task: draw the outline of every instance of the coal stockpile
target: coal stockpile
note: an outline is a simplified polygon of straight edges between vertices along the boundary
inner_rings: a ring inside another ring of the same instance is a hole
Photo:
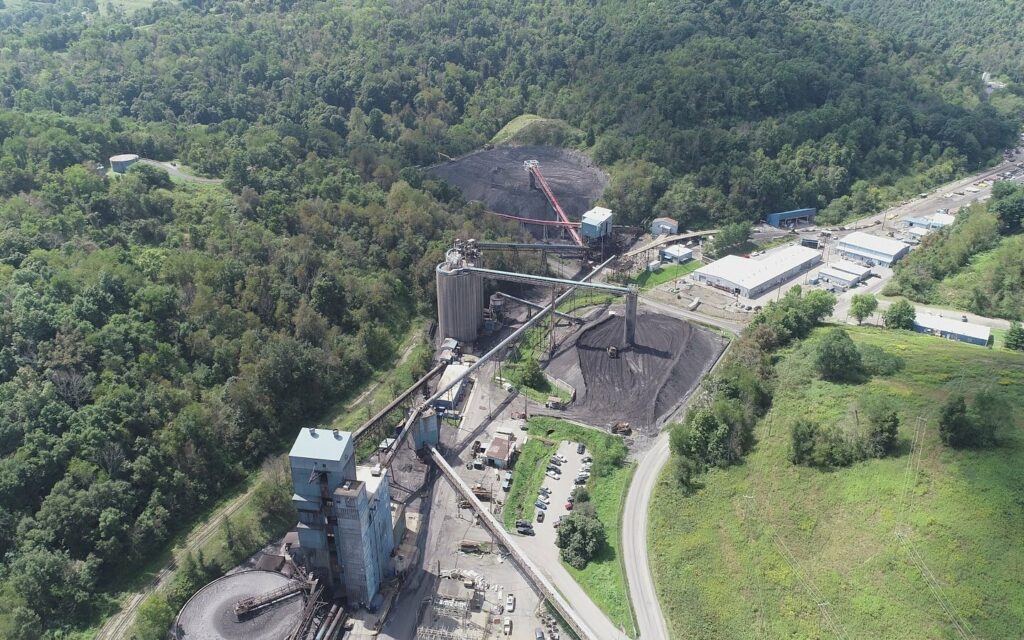
[[[526,146],[522,147],[499,147],[489,150],[480,150],[433,167],[429,171],[454,186],[458,187],[467,201],[481,201],[489,211],[535,219],[552,220],[556,218],[542,192],[530,188],[529,175],[522,164],[527,160],[537,160],[542,174],[562,207],[572,220],[578,220],[601,196],[608,182],[608,176],[593,164],[592,160],[580,152],[547,146]]]
[[[629,346],[624,343],[623,315],[608,315],[581,331],[575,340],[565,345],[551,362],[548,372],[576,387],[577,399],[565,413],[566,417],[597,426],[605,426],[620,420],[629,421],[635,429],[647,435],[655,435],[660,424],[698,384],[700,379],[724,348],[723,340],[712,333],[681,320],[659,314],[641,313],[638,317],[635,345]],[[618,358],[610,357],[608,351],[610,345],[619,348]]]

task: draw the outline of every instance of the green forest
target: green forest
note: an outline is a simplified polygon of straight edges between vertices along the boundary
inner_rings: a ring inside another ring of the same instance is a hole
[[[454,236],[507,237],[519,232],[490,218],[420,170],[441,157],[476,149],[521,113],[562,120],[583,133],[581,145],[613,176],[605,200],[632,223],[668,213],[690,227],[755,219],[766,210],[829,205],[844,215],[876,209],[879,188],[933,183],[989,162],[1017,133],[1009,118],[981,100],[981,82],[811,2],[604,3],[503,1],[442,3],[161,1],[129,14],[88,1],[13,4],[0,11],[0,557],[0,638],[60,638],[94,624],[110,608],[109,591],[262,461],[389,361],[414,318],[433,315],[433,268]],[[188,184],[141,163],[119,177],[101,170],[110,155],[124,152],[178,162],[223,184]]]
[[[1020,51],[1020,36],[1024,29],[1024,12],[1018,2],[999,0],[922,0],[915,2],[894,2],[882,0],[825,0],[828,4],[861,18],[883,29],[889,30],[910,40],[919,48],[931,50],[955,64],[971,68],[978,73],[989,71],[996,75],[1004,75],[1019,83],[1024,81],[1024,59]]]
[[[960,213],[952,226],[926,235],[920,246],[897,265],[894,276],[885,289],[886,295],[901,295],[922,303],[944,303],[985,316],[1024,320],[1024,242],[1024,186],[1003,180],[994,185],[991,199]]]

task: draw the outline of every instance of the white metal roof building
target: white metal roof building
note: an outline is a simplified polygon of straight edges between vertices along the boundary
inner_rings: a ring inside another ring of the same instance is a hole
[[[581,222],[581,227],[582,235],[587,238],[599,238],[607,235],[611,233],[613,213],[611,210],[603,207],[594,207],[583,214]]]
[[[674,219],[667,217],[661,217],[653,219],[651,226],[651,234],[655,236],[678,233],[678,222]]]
[[[789,280],[817,264],[821,261],[821,255],[818,251],[797,245],[793,245],[777,251],[773,252],[758,260],[730,255],[698,269],[692,273],[693,280],[749,298],[755,298]]]
[[[857,281],[863,281],[872,274],[872,268],[846,260],[838,260],[829,265],[832,269],[852,274],[857,277]]]
[[[986,326],[931,314],[918,311],[914,321],[914,330],[920,333],[925,333],[963,342],[987,347],[991,338],[991,329]]]
[[[844,288],[848,288],[856,284],[859,280],[854,274],[836,269],[825,267],[818,272],[818,277],[824,280],[840,286]]]
[[[692,259],[693,253],[692,249],[686,247],[681,245],[673,245],[662,249],[659,253],[660,258],[664,261],[668,262],[683,263]]]
[[[465,387],[466,379],[464,376],[461,381],[445,393],[436,401],[436,405],[443,409],[452,409],[456,408],[460,401]],[[446,366],[441,377],[438,388],[443,388],[447,386],[457,378],[461,376],[469,369],[469,365],[454,363]]]
[[[909,251],[909,245],[900,241],[889,238],[877,236],[858,231],[850,234],[840,239],[838,245],[838,252],[845,258],[870,266],[876,265],[889,266],[893,264]]]

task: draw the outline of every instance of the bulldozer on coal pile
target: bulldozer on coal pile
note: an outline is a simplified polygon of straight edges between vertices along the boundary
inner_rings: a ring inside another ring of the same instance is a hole
[[[611,430],[612,434],[625,436],[629,436],[632,432],[631,427],[629,422],[619,421],[613,425]]]
[[[614,346],[607,346],[607,353],[609,358],[616,359],[619,357],[619,351],[618,347]]]

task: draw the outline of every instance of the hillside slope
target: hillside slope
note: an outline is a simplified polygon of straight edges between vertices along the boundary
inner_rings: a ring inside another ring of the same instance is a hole
[[[1020,37],[1024,30],[1024,10],[1019,3],[1002,0],[919,0],[915,2],[893,2],[885,0],[824,0],[827,4],[945,55],[954,61],[980,73],[986,71],[1007,75],[1018,82],[1024,81],[1024,59],[1020,51]]]

